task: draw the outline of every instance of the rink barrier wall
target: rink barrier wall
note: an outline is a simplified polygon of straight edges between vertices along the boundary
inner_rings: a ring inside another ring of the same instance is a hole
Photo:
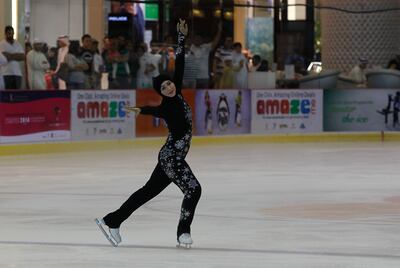
[[[189,99],[193,112],[193,121],[194,145],[249,143],[316,142],[399,141],[400,126],[393,107],[398,104],[400,93],[399,89],[381,90],[373,89],[341,90],[288,90],[277,89],[273,90],[236,90],[185,90],[185,98]],[[151,146],[160,146],[165,140],[165,136],[154,130],[167,132],[165,126],[147,116],[148,125],[142,126],[132,118],[128,132],[126,118],[125,105],[132,105],[142,93],[150,92],[154,95],[154,91],[105,91],[75,91],[76,98],[72,100],[70,91],[6,91],[0,92],[0,155],[13,155],[55,153],[120,149],[133,149]],[[204,122],[207,109],[199,110],[199,106],[207,106],[205,94],[209,91],[210,95],[213,127],[204,132],[207,126]],[[255,119],[259,112],[262,120],[251,122],[253,128],[243,123]],[[265,104],[261,110],[256,101],[261,99]],[[74,128],[84,129],[78,135],[74,132]],[[230,98],[224,107],[223,97]],[[305,107],[298,101],[306,99]],[[79,102],[85,103],[84,109],[79,107]],[[153,101],[148,105],[157,105],[158,100]],[[72,120],[77,114],[80,121]],[[226,109],[230,119],[226,120]],[[141,133],[135,137],[135,130]],[[240,117],[236,112],[240,108]],[[256,124],[259,131],[254,130]]]
[[[194,137],[192,143],[193,147],[200,146],[226,145],[239,144],[288,143],[321,143],[328,142],[332,143],[341,142],[400,142],[400,133],[396,132],[361,132],[359,133],[331,133],[309,134],[262,135],[245,135]],[[0,145],[0,156],[27,155],[41,154],[62,153],[91,152],[113,150],[135,150],[143,148],[149,148],[153,147],[156,151],[165,142],[165,138],[138,138],[133,140],[84,141],[44,143],[38,144],[8,144]]]

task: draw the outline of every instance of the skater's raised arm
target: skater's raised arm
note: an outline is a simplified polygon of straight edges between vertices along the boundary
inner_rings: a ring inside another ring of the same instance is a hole
[[[186,20],[179,19],[179,21],[177,25],[178,39],[178,46],[176,52],[175,68],[174,79],[173,79],[176,87],[177,93],[181,93],[182,82],[184,73],[185,57],[185,36],[187,35],[188,31],[188,27],[185,21]]]

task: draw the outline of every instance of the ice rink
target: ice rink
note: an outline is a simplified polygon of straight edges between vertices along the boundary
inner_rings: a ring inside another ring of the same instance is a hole
[[[400,267],[400,143],[315,143],[252,144],[193,146],[187,159],[204,189],[192,227],[193,249],[176,249],[176,231],[182,195],[173,183],[160,195],[138,210],[121,227],[122,242],[119,248],[112,248],[100,232],[93,219],[118,208],[127,197],[146,182],[155,166],[159,147],[151,146],[144,148],[94,152],[0,157],[0,268],[39,268],[180,267],[224,267],[290,267],[303,268],[358,267],[363,268]]]

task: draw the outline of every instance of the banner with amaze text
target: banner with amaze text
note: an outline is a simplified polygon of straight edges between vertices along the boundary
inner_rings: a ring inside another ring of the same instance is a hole
[[[110,91],[96,90],[80,90],[71,92],[71,107],[72,137],[73,140],[98,140],[121,139],[127,139],[134,138],[135,134],[135,114],[126,112],[125,106],[135,106],[135,91],[131,90],[114,90]]]
[[[252,91],[252,117],[251,132],[255,134],[280,133],[307,133],[322,132],[323,128],[323,90],[303,90],[297,89],[295,90],[256,90]]]
[[[0,94],[0,143],[7,143],[39,142],[48,141],[61,141],[70,140],[71,131],[70,130],[70,91],[2,91]]]

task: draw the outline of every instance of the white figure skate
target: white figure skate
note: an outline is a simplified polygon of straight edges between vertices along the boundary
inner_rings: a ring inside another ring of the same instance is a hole
[[[179,248],[183,248],[190,249],[192,244],[193,244],[193,241],[190,234],[188,233],[184,233],[180,235],[178,239],[178,243],[177,247]]]
[[[103,219],[96,218],[95,221],[98,227],[99,227],[103,234],[113,247],[117,247],[120,242],[122,241],[121,237],[119,233],[119,228],[109,228],[106,225]],[[106,228],[108,228],[108,230],[108,232],[107,233]]]

